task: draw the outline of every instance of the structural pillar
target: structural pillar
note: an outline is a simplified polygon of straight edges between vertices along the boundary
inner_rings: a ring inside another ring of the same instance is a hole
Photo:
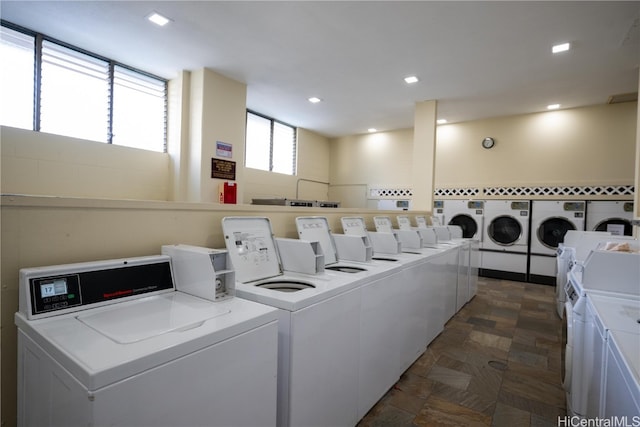
[[[412,177],[413,205],[413,209],[420,210],[432,211],[435,173],[436,134],[437,100],[430,100],[417,103],[415,107],[414,126],[413,153]]]

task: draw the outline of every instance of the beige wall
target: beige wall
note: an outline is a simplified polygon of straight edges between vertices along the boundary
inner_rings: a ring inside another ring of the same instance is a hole
[[[332,200],[341,201],[344,207],[365,207],[370,199],[368,188],[373,187],[411,187],[412,178],[413,128],[394,131],[350,136],[332,139],[329,164],[330,170],[330,183],[329,195]]]
[[[638,161],[635,153],[636,139],[637,103],[633,102],[497,118],[437,126],[437,134],[435,164],[435,188],[462,188],[490,186],[510,187],[531,186],[633,185]],[[344,206],[366,206],[368,196],[367,189],[373,186],[412,186],[411,180],[413,128],[376,134],[358,135],[332,139],[330,165],[331,197],[348,202]],[[495,147],[489,150],[481,148],[481,140],[489,135],[497,140]],[[429,168],[431,163],[427,158],[424,167]],[[453,196],[448,198],[470,198]],[[596,199],[606,196],[592,196]]]
[[[160,200],[166,200],[170,186],[169,175],[169,158],[167,154],[44,133],[1,126],[0,132],[1,174],[1,190],[3,194],[27,194],[61,196]]]
[[[89,199],[51,198],[19,196],[2,196],[0,203],[0,221],[2,228],[1,253],[1,304],[2,390],[3,425],[16,425],[16,330],[12,318],[18,307],[18,273],[20,268],[66,263],[157,254],[163,244],[185,243],[224,249],[221,220],[224,216],[249,215],[270,217],[275,236],[296,238],[295,216],[319,215],[327,217],[333,231],[341,232],[340,217],[358,215],[364,216],[369,227],[373,229],[373,212],[363,213],[359,210],[310,208],[295,208],[175,202],[125,201]]]
[[[436,187],[528,186],[579,185],[630,185],[634,183],[636,118],[637,103],[623,103],[498,118],[440,126],[437,131],[436,172]],[[486,137],[494,137],[497,145],[488,150],[481,147],[481,141]]]

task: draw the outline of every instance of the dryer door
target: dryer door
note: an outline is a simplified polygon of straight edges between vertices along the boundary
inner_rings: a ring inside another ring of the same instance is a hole
[[[521,223],[513,217],[508,215],[501,215],[492,220],[487,229],[488,236],[495,244],[502,246],[510,246],[516,244],[523,234],[523,229]]]
[[[477,233],[479,228],[477,223],[475,219],[469,215],[465,214],[457,214],[449,221],[448,225],[456,225],[461,227],[463,232],[463,238],[473,238]]]
[[[550,249],[557,249],[559,243],[563,243],[565,234],[570,230],[576,230],[577,228],[572,222],[565,218],[561,217],[551,217],[544,220],[537,229],[537,238],[541,244]]]
[[[598,223],[595,227],[593,231],[599,231],[610,232],[613,234],[620,235],[619,231],[623,231],[623,235],[627,236],[631,236],[633,233],[633,229],[631,221],[621,218],[609,218]]]

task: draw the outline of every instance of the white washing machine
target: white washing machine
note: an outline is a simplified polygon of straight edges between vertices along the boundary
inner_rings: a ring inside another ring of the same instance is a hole
[[[412,291],[402,292],[402,297],[406,299],[407,315],[393,322],[401,326],[406,332],[409,350],[404,350],[408,356],[400,372],[403,372],[423,353],[427,346],[444,328],[444,323],[448,320],[449,310],[444,308],[453,305],[444,303],[456,297],[454,293],[457,268],[456,247],[451,245],[447,245],[432,254],[401,253],[400,245],[395,244],[395,252],[388,253],[384,252],[373,257],[388,257],[402,260],[407,259],[409,263],[414,264],[416,257],[421,260],[418,266],[420,270],[418,276],[422,278],[418,287]],[[342,217],[341,221],[345,234],[363,237],[380,235],[388,237],[391,242],[387,247],[391,247],[396,239],[391,232],[368,232],[363,217]],[[401,322],[409,322],[408,326]],[[384,241],[380,237],[379,242]]]
[[[223,235],[236,273],[236,296],[277,308],[279,313],[278,330],[278,426],[326,425],[337,426],[354,426],[358,420],[358,366],[360,331],[360,286],[369,274],[324,273],[315,275],[302,274],[283,271],[277,247],[268,218],[254,217],[227,217],[222,220]]]
[[[604,231],[609,232],[613,235],[622,235],[631,236],[633,233],[632,221],[634,217],[634,201],[587,201],[586,214],[586,230],[591,231]]]
[[[446,200],[444,203],[444,217],[445,225],[458,225],[463,229],[463,238],[472,238],[481,242],[484,225],[484,201],[478,200]]]
[[[460,268],[461,248],[469,248],[465,242],[451,240],[451,230],[446,226],[436,226],[433,231],[446,231],[447,239],[438,237],[437,249],[431,248],[410,249],[410,252],[418,252],[429,258],[432,275],[441,277],[434,280],[439,284],[435,286],[441,286],[442,297],[438,299],[441,303],[440,313],[444,308],[442,320],[443,325],[452,317],[464,303],[468,297],[468,282],[466,278],[466,271]],[[374,222],[378,232],[390,234],[407,232],[407,230],[394,230],[390,217],[382,216],[375,216]],[[410,233],[416,231],[411,229]]]
[[[527,281],[535,283],[556,285],[557,270],[556,256],[559,244],[563,242],[566,232],[570,230],[585,230],[585,211],[586,201],[567,201],[533,200],[531,211],[531,234],[529,252],[529,268]]]
[[[133,426],[222,425],[229,426],[276,425],[277,311],[267,306],[235,298],[214,302],[177,291],[172,278],[171,261],[167,255],[134,258],[24,269],[20,270],[19,311],[15,316],[18,333],[18,420],[19,426],[75,426],[85,425]],[[214,286],[215,278],[211,277],[210,286]]]
[[[625,416],[640,415],[640,343],[640,297],[636,295],[625,295],[623,298],[587,293],[587,317],[585,325],[585,346],[583,368],[583,381],[582,400],[584,405],[586,418],[609,418],[613,416]],[[619,330],[622,334],[616,336]]]
[[[482,242],[480,246],[481,256],[481,265],[480,276],[520,281],[526,281],[527,277],[528,246],[530,222],[530,202],[519,200],[486,200],[484,207],[484,225]]]
[[[592,251],[583,264],[577,263],[570,270],[566,287],[566,300],[562,325],[562,378],[567,397],[567,410],[569,415],[585,416],[588,386],[587,381],[589,375],[584,366],[589,366],[594,352],[587,348],[588,326],[587,303],[588,295],[607,295],[613,297],[629,299],[638,299],[640,295],[640,253],[630,253],[614,252],[597,249]],[[629,245],[638,251],[638,244]]]
[[[565,300],[565,287],[567,280],[567,276],[574,263],[583,263],[592,250],[596,249],[601,243],[612,242],[632,242],[635,240],[630,236],[613,236],[607,232],[600,232],[569,230],[565,235],[564,242],[559,244],[557,254],[556,300],[558,316],[562,316],[562,312]]]
[[[296,225],[300,239],[320,242],[324,254],[327,270],[337,266],[363,265],[369,267],[381,267],[388,273],[375,276],[360,286],[360,330],[358,372],[358,419],[362,418],[375,404],[398,380],[401,374],[408,366],[404,367],[407,360],[415,361],[426,348],[423,342],[413,339],[412,332],[414,326],[412,298],[421,298],[417,292],[423,277],[420,267],[423,263],[418,257],[409,258],[411,262],[399,261],[376,261],[360,264],[349,263],[338,259],[336,248],[327,219],[323,217],[296,217]]]
[[[612,419],[613,417],[626,418],[631,425],[640,423],[640,357],[640,336],[636,334],[613,329],[608,332],[606,359],[606,370],[603,376],[601,403],[601,418],[606,419]]]

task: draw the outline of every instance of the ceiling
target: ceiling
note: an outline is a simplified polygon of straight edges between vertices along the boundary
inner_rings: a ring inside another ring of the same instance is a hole
[[[2,19],[164,78],[175,78],[181,71],[208,68],[247,85],[247,108],[330,137],[363,133],[372,127],[382,131],[413,127],[415,102],[438,100],[438,117],[453,122],[544,111],[548,104],[559,103],[562,109],[606,103],[610,95],[638,92],[640,53],[640,2],[583,2],[331,1],[9,1],[0,2]],[[145,19],[154,10],[173,20],[164,27],[156,27]],[[571,51],[553,55],[550,47],[561,42],[571,42]],[[403,79],[412,74],[421,80],[409,86]],[[315,95],[323,101],[312,105],[307,99]]]

